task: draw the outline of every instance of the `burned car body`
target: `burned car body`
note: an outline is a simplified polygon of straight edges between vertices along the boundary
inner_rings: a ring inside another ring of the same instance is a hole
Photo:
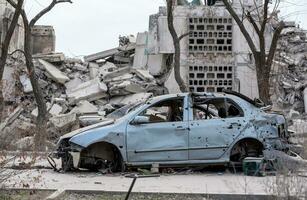
[[[239,95],[221,93],[217,94],[205,93],[184,93],[166,95],[152,98],[144,102],[139,103],[119,118],[108,120],[70,133],[61,137],[57,145],[57,150],[53,155],[62,159],[62,166],[64,170],[70,170],[74,168],[85,168],[92,169],[109,168],[114,171],[123,170],[125,166],[146,166],[156,163],[167,166],[174,165],[216,164],[234,162],[240,163],[246,157],[252,156],[256,157],[261,156],[264,149],[286,150],[291,146],[288,142],[288,136],[286,120],[282,115],[266,113],[247,99]]]

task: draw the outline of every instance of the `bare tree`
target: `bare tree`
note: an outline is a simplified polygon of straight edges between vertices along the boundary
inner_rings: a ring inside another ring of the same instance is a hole
[[[257,77],[260,98],[266,103],[270,103],[270,96],[269,92],[270,84],[269,84],[272,65],[277,46],[278,40],[283,29],[285,25],[283,21],[281,21],[276,25],[270,47],[268,54],[266,51],[266,44],[267,42],[265,38],[266,28],[268,27],[273,15],[269,15],[269,4],[272,0],[265,0],[262,6],[258,6],[255,0],[252,10],[247,10],[242,7],[243,12],[240,18],[238,14],[232,4],[232,0],[222,0],[226,8],[235,21],[239,27],[241,31],[249,46],[254,58],[255,62]],[[253,40],[251,35],[247,28],[244,24],[246,18],[256,33],[257,37],[259,40],[259,45],[257,45],[257,41]],[[275,0],[274,10],[270,13],[275,13],[280,1],[281,0]]]
[[[183,38],[189,34],[189,33],[178,36],[174,27],[174,22],[173,11],[175,0],[166,0],[167,8],[167,13],[168,27],[171,35],[173,39],[174,49],[175,50],[174,57],[174,71],[175,79],[179,87],[181,92],[187,92],[188,90],[188,88],[185,82],[181,76],[180,65],[180,57],[181,51],[180,46],[180,42]]]
[[[16,25],[17,27],[19,16],[20,16],[23,4],[23,0],[19,0],[16,6],[14,14],[11,22],[7,32],[6,32],[4,41],[3,42],[1,50],[0,65],[0,123],[2,120],[2,118],[4,107],[3,86],[4,88],[3,78],[4,70],[6,62],[8,55],[9,47]]]
[[[33,88],[33,92],[35,97],[38,108],[37,124],[37,128],[35,136],[35,145],[36,145],[35,149],[42,149],[46,136],[46,131],[48,118],[48,114],[45,100],[41,89],[38,82],[38,79],[35,73],[35,67],[33,63],[32,48],[32,35],[31,31],[37,22],[42,17],[54,8],[54,6],[60,3],[65,3],[67,2],[72,3],[72,0],[53,0],[46,8],[42,10],[30,21],[29,21],[24,9],[22,9],[21,14],[23,20],[25,32],[24,45],[24,53],[26,60],[27,72],[28,70],[30,80]],[[12,0],[7,0],[13,7],[17,7],[16,3]]]

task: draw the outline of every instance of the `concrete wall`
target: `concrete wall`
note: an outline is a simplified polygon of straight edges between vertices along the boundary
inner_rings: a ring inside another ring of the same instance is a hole
[[[55,32],[52,26],[48,26],[36,25],[32,30],[32,34],[33,38],[32,42],[32,50],[33,54],[44,53],[50,53],[55,51],[55,43],[56,39]]]
[[[223,88],[236,90],[252,98],[258,97],[257,77],[253,58],[249,47],[239,28],[226,9],[221,3],[217,3],[216,6],[176,6],[174,12],[174,23],[178,36],[191,31],[190,35],[184,38],[181,42],[181,66],[182,76],[188,85],[191,91],[197,91],[220,92]],[[167,26],[166,8],[160,8],[158,13],[150,17],[149,29],[147,41],[147,50],[148,55],[153,55],[150,60],[159,59],[150,67],[145,65],[153,75],[159,74],[160,69],[154,69],[153,67],[162,62],[163,55],[174,53],[173,42]],[[242,13],[241,2],[247,8],[252,9],[255,5],[259,6],[262,2],[261,0],[234,0],[234,5],[237,13]],[[171,72],[166,84],[170,92],[174,93],[180,91]],[[245,24],[253,40],[257,43],[257,36],[250,24],[246,20]],[[267,47],[269,47],[272,33],[272,29],[268,26],[267,31]]]

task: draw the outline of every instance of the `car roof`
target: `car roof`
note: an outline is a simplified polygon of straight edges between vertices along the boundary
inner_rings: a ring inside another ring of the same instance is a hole
[[[197,93],[179,93],[169,94],[153,97],[148,100],[149,101],[154,101],[154,102],[170,98],[183,97],[188,96],[186,95],[195,96],[202,96],[211,98],[220,97],[228,97],[232,98],[234,97],[233,95],[229,95],[225,93],[209,93],[205,92],[199,93],[199,92]]]

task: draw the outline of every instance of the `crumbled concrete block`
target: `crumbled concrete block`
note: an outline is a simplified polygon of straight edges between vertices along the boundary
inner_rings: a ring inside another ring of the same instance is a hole
[[[63,110],[63,109],[60,105],[56,104],[54,104],[51,106],[52,105],[48,102],[47,104],[46,102],[47,110],[49,111],[49,115],[50,114],[53,116],[59,115]],[[33,117],[37,117],[38,115],[38,108],[35,108],[31,113],[31,114]]]
[[[23,89],[24,93],[29,93],[33,91],[32,85],[30,80],[26,74],[22,75],[19,77],[20,81],[23,86]]]
[[[106,83],[113,82],[120,82],[128,80],[131,80],[134,76],[132,74],[128,73],[129,74],[125,74],[114,78],[103,81]]]
[[[66,83],[65,86],[68,92],[69,91],[70,91],[76,88],[84,82],[78,77],[75,77],[75,78]]]
[[[40,59],[39,58],[39,62],[45,67],[45,69],[47,72],[51,77],[54,81],[62,84],[66,84],[64,83],[70,80],[64,73],[59,70],[53,65],[52,64],[47,62],[47,61]]]
[[[110,72],[104,75],[103,78],[105,80],[111,79],[125,74],[129,73],[131,69],[130,67],[124,67],[126,68],[121,68],[117,70]]]
[[[154,77],[148,72],[150,71],[145,70],[138,69],[134,70],[134,71],[138,77],[140,77],[142,80],[147,81],[153,81],[154,79]]]
[[[139,94],[134,94],[125,96],[121,96],[112,98],[110,102],[112,102],[114,104],[129,104],[141,101],[144,101],[150,98],[151,96],[152,98],[152,93],[137,93]]]
[[[74,68],[74,69],[79,71],[86,72],[88,70],[87,67],[79,63],[75,63]]]
[[[50,121],[56,128],[60,129],[64,129],[69,126],[74,125],[72,124],[76,123],[77,117],[76,118],[76,113],[72,112],[71,113],[55,116],[50,119]]]
[[[72,110],[72,112],[76,112],[75,113],[83,115],[84,114],[92,113],[96,113],[98,112],[98,108],[96,106],[85,100],[78,102],[76,107]]]
[[[90,64],[89,62],[89,69],[90,79],[94,79],[94,78],[98,77],[99,73],[99,65],[96,63],[91,62]]]
[[[42,59],[48,62],[53,63],[60,63],[64,61],[65,59],[65,57],[63,53],[50,53],[48,54],[37,54],[33,55],[33,58],[38,59]]]
[[[63,110],[63,109],[60,105],[56,104],[54,104],[49,111],[49,113],[53,116],[59,115]]]
[[[106,85],[98,79],[97,78],[81,84],[74,89],[70,90],[72,91],[67,91],[67,95],[70,101],[70,102],[75,103],[79,101],[84,100],[92,101],[97,100],[103,97],[106,97],[107,95],[106,93],[108,89]]]
[[[145,91],[145,89],[139,84],[137,84],[134,82],[126,80],[127,81],[120,82],[122,83],[117,83],[110,87],[109,89],[111,94],[118,95],[123,94],[136,93],[140,93]]]
[[[2,130],[7,126],[8,126],[15,121],[18,116],[22,113],[23,109],[23,108],[19,106],[20,107],[18,107],[15,109],[14,110],[0,125],[0,134]]]

